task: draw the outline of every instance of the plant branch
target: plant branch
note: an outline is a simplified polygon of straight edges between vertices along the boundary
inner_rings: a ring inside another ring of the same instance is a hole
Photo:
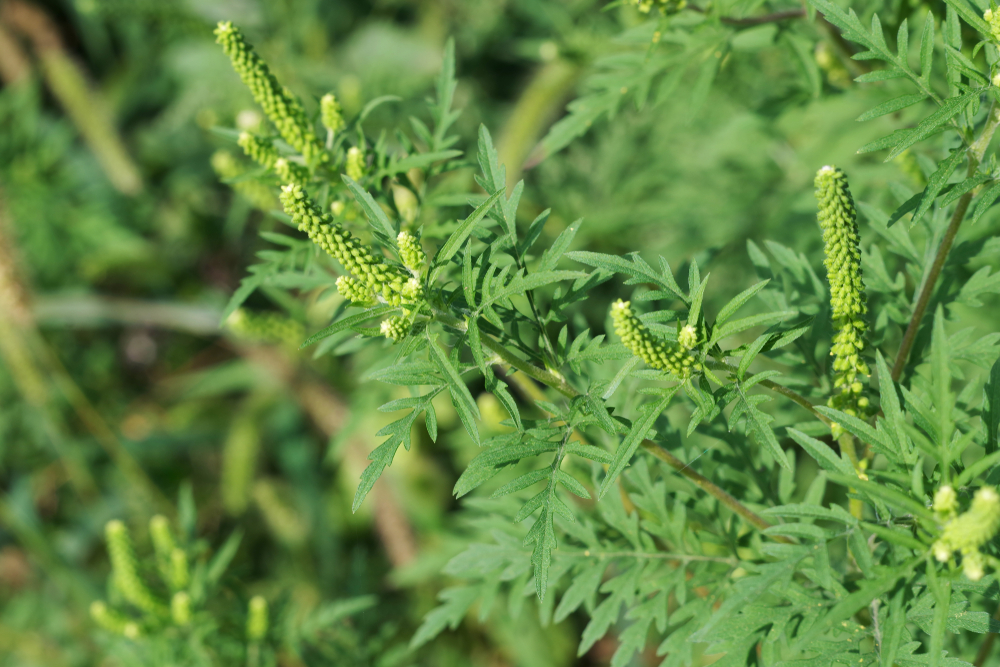
[[[912,317],[905,332],[891,372],[892,381],[899,381],[905,368],[922,320],[960,226],[970,205],[973,194],[971,190],[960,198],[940,245],[930,270],[925,274]],[[979,138],[968,148],[968,157],[969,163],[967,175],[971,177],[978,170],[986,150],[1000,122],[1000,107],[995,102],[991,107],[987,122]]]
[[[832,421],[817,411],[812,403],[805,397],[790,389],[770,380],[762,380],[759,384],[791,400],[807,410],[816,418],[828,426],[832,425]],[[738,370],[736,367],[724,362],[712,361],[708,361],[707,364],[711,370],[722,370],[734,373]]]
[[[751,27],[764,24],[805,17],[807,14],[804,8],[781,11],[761,16],[744,18],[722,17],[718,20],[724,24],[742,27]],[[689,5],[688,8],[698,13],[706,14],[706,10],[700,7]]]

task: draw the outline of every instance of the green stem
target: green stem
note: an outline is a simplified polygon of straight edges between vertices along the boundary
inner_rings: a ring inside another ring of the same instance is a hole
[[[808,411],[819,420],[828,426],[832,425],[832,421],[817,411],[815,407],[808,399],[794,391],[770,380],[762,380],[759,384],[791,400]],[[713,361],[708,361],[707,364],[710,369],[715,370],[723,370],[731,372],[735,374],[738,369],[734,366],[723,362]]]
[[[960,198],[940,245],[930,270],[925,274],[913,314],[904,335],[891,372],[892,381],[898,381],[901,377],[917,335],[921,322],[949,253],[973,197],[973,192],[969,191]],[[969,162],[967,176],[973,176],[979,168],[986,150],[1000,122],[1000,107],[995,102],[991,107],[987,122],[980,136],[968,149],[968,158]]]

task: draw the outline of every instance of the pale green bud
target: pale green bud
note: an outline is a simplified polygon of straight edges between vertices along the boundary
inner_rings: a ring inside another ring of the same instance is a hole
[[[933,504],[934,511],[946,517],[952,517],[957,513],[958,507],[958,497],[953,487],[946,485],[939,488],[935,494]]]
[[[233,312],[226,321],[226,327],[240,338],[250,342],[257,343],[284,344],[289,347],[296,348],[300,345],[305,336],[305,330],[302,324],[286,316],[277,313],[265,312],[255,313],[241,308]]]
[[[815,179],[816,197],[819,202],[818,220],[823,233],[825,248],[827,275],[830,287],[832,318],[836,332],[831,347],[834,388],[838,390],[829,401],[830,406],[860,417],[864,417],[867,400],[862,397],[863,381],[871,373],[860,355],[865,350],[867,326],[864,319],[867,312],[867,297],[862,279],[860,238],[855,207],[844,172],[832,166],[825,166],[818,171]],[[842,433],[841,427],[835,424],[833,429],[835,438]]]
[[[339,276],[336,281],[336,286],[339,294],[356,305],[363,307],[370,307],[377,304],[377,300],[373,291],[365,285],[360,284],[358,281],[349,276]]]
[[[993,12],[991,8],[987,8],[984,12],[983,17],[985,21],[989,26],[990,34],[994,41],[1000,41],[1000,12]]]
[[[426,260],[426,256],[418,240],[408,232],[402,230],[397,237],[397,241],[399,248],[399,255],[403,264],[414,273],[419,273],[422,269]]]
[[[985,486],[976,492],[969,510],[946,524],[941,537],[932,547],[935,558],[941,562],[946,562],[956,550],[961,553],[964,574],[971,580],[976,581],[982,578],[985,570],[986,560],[979,549],[992,539],[1000,529],[1000,496],[993,487]],[[948,506],[950,499],[946,497],[942,499],[943,506]],[[937,509],[937,496],[942,494],[940,489],[935,498],[935,509]]]
[[[249,604],[246,632],[247,632],[247,639],[252,642],[258,642],[265,638],[268,628],[268,606],[266,600],[260,595],[252,597]]]
[[[360,181],[364,175],[365,167],[365,158],[363,153],[359,147],[352,147],[347,151],[345,171],[350,178],[356,181]]]
[[[409,189],[403,186],[394,184],[392,187],[393,198],[395,205],[403,220],[411,224],[416,220],[419,210],[419,203],[415,194]]]
[[[320,105],[320,116],[322,124],[334,135],[344,127],[345,123],[341,113],[342,109],[336,98],[332,93],[328,93],[321,98]]]
[[[139,574],[135,555],[130,536],[126,527],[121,521],[114,520],[107,522],[105,530],[107,544],[112,567],[112,578],[126,600],[137,608],[150,613],[166,615],[166,607],[152,594]]]
[[[242,132],[239,137],[238,144],[243,150],[246,155],[262,166],[269,169],[273,168],[277,160],[279,159],[277,151],[274,147],[273,142],[269,139],[264,139],[248,132]]]
[[[695,327],[691,325],[686,325],[679,330],[678,337],[678,344],[683,348],[687,350],[692,350],[698,345],[699,339],[698,333]]]
[[[281,181],[287,183],[296,183],[303,184],[309,181],[309,177],[308,170],[296,163],[283,158],[277,158],[273,166],[275,172]]]
[[[630,302],[619,300],[612,305],[611,314],[615,332],[621,339],[623,344],[635,355],[654,368],[666,371],[680,379],[690,378],[693,372],[702,370],[700,364],[687,350],[678,345],[673,345],[654,336],[630,309]]]
[[[234,69],[251,92],[254,98],[277,129],[282,138],[302,155],[308,164],[315,164],[326,159],[327,155],[319,141],[300,101],[285,88],[280,85],[266,64],[257,54],[238,29],[229,22],[220,22],[215,32],[218,42],[232,62]]]
[[[170,559],[170,579],[169,583],[172,589],[177,590],[183,589],[187,587],[190,581],[187,553],[182,549],[176,548],[171,552]]]
[[[409,332],[409,326],[404,317],[395,316],[387,319],[382,322],[380,328],[382,335],[396,342],[404,338]]]
[[[275,203],[273,192],[269,187],[259,181],[252,179],[243,179],[230,184],[233,189],[244,197],[257,208],[264,210],[272,208]],[[211,159],[211,164],[214,170],[220,178],[228,181],[236,179],[245,174],[247,170],[242,166],[233,154],[225,150],[219,150],[214,153]]]
[[[175,625],[182,626],[186,626],[190,624],[191,620],[191,602],[189,594],[182,591],[174,594],[171,600],[171,616]]]

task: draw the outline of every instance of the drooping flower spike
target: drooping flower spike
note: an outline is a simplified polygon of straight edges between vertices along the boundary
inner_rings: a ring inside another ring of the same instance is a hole
[[[695,357],[690,354],[688,347],[680,344],[673,344],[658,338],[639,320],[630,307],[630,302],[619,300],[612,305],[611,314],[615,332],[630,351],[653,368],[666,371],[682,380],[690,378],[693,373],[701,368]],[[693,343],[696,338],[695,330],[688,331],[685,327],[682,331],[685,343]]]

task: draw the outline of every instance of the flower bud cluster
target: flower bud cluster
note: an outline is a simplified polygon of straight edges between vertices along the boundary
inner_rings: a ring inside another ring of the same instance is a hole
[[[994,41],[1000,41],[1000,11],[993,12],[992,8],[988,8],[984,11],[983,18],[990,28],[990,35]]]
[[[296,163],[283,158],[278,158],[274,164],[274,171],[283,183],[296,183],[301,185],[307,183],[309,179],[308,169]]]
[[[976,492],[968,511],[952,519],[945,524],[941,537],[933,546],[933,553],[938,561],[947,562],[955,551],[962,555],[963,571],[970,580],[977,581],[984,576],[986,559],[979,549],[992,539],[1000,529],[1000,495],[993,487],[985,486]],[[934,508],[940,514],[949,509],[954,515],[954,507],[957,507],[957,497],[953,503],[950,498],[954,491],[942,493],[947,487],[942,487],[935,496]]]
[[[361,149],[357,147],[352,147],[347,151],[345,172],[352,180],[359,181],[363,178],[365,169],[365,156]]]
[[[426,261],[426,255],[423,250],[418,239],[408,232],[402,230],[397,237],[397,241],[399,248],[399,256],[405,267],[415,274],[418,274],[423,268]]]
[[[246,155],[262,166],[268,169],[272,169],[279,158],[277,151],[270,139],[264,139],[248,132],[242,132],[238,139],[238,144],[243,150]]]
[[[177,547],[171,532],[168,519],[161,515],[155,515],[150,521],[150,534],[162,579],[167,583],[171,590],[176,591],[186,588],[189,582],[189,576],[187,556],[183,549]]]
[[[308,164],[315,164],[324,160],[327,155],[319,141],[300,101],[289,91],[281,86],[268,67],[246,40],[240,31],[229,22],[220,22],[214,32],[220,45],[232,62],[234,68],[257,102],[285,140],[303,156]]]
[[[105,529],[106,539],[112,567],[112,576],[114,584],[126,601],[142,611],[159,615],[166,615],[166,606],[149,589],[139,573],[131,538],[125,525],[119,519],[107,522]]]
[[[655,337],[634,313],[630,307],[630,302],[619,300],[612,305],[611,314],[615,332],[629,350],[653,368],[666,371],[683,380],[691,377],[692,373],[701,370],[701,366],[690,352],[691,348],[686,345],[697,343],[697,335],[692,326],[689,333],[686,327],[682,329],[683,343],[674,345]]]
[[[231,187],[256,207],[262,210],[267,210],[273,208],[276,202],[272,191],[268,186],[256,179],[244,179],[232,183]],[[237,179],[246,173],[246,169],[230,151],[220,150],[214,153],[211,159],[211,164],[214,170],[221,179],[228,180]]]
[[[106,630],[113,633],[122,635],[133,640],[141,635],[140,625],[121,614],[109,608],[105,602],[98,600],[94,600],[91,604],[89,609],[91,618],[100,626]]]
[[[383,257],[374,254],[340,224],[336,223],[310,200],[298,184],[290,184],[282,188],[281,199],[285,212],[290,215],[294,224],[325,251],[340,262],[351,275],[351,281],[344,281],[337,286],[359,299],[358,303],[369,303],[379,299],[390,305],[399,306],[416,302],[422,295],[420,283],[414,279],[402,268],[388,264]]]
[[[410,327],[405,317],[393,316],[381,322],[380,331],[385,337],[397,342],[405,337],[410,332]]]
[[[335,134],[341,130],[345,124],[344,120],[341,114],[341,107],[336,98],[332,93],[328,93],[321,98],[320,103],[320,116],[322,124],[330,133]]]
[[[302,324],[290,318],[277,313],[265,312],[254,313],[241,308],[233,312],[226,321],[227,327],[236,335],[250,342],[261,343],[278,343],[297,348],[305,337],[305,330]]]
[[[863,416],[868,406],[868,399],[862,395],[864,387],[862,380],[870,374],[869,366],[860,358],[866,344],[867,299],[862,278],[860,240],[855,207],[844,172],[832,166],[825,166],[818,171],[815,179],[816,197],[819,202],[818,220],[823,233],[825,248],[827,275],[830,287],[832,319],[836,331],[830,353],[834,358],[833,365],[835,394],[830,400],[830,405],[852,415]]]

